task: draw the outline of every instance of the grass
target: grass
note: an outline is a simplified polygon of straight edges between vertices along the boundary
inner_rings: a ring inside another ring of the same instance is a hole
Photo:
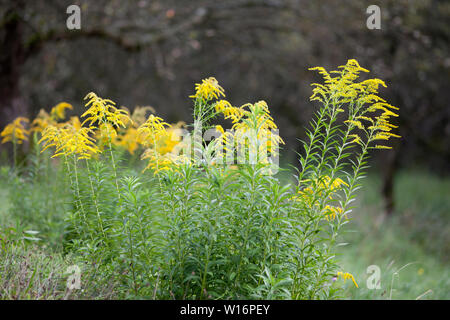
[[[352,287],[351,283],[346,284],[346,297],[350,299],[450,299],[450,270],[448,261],[450,237],[449,230],[450,180],[446,178],[440,178],[425,172],[414,170],[399,171],[395,184],[395,192],[396,210],[391,218],[383,218],[381,197],[379,191],[381,181],[372,174],[365,182],[365,187],[358,198],[359,202],[353,218],[347,226],[347,233],[343,235],[343,241],[350,243],[342,247],[339,252],[342,268],[354,275],[359,285],[359,289]],[[378,265],[381,272],[380,289],[368,289],[366,282],[369,276],[366,272],[369,265]]]
[[[364,187],[358,197],[358,203],[350,222],[345,228],[346,232],[341,237],[341,241],[349,244],[340,247],[338,257],[343,271],[353,273],[360,288],[355,288],[350,280],[345,285],[345,298],[350,299],[450,299],[449,235],[450,179],[438,177],[429,173],[416,170],[404,170],[398,173],[395,186],[396,209],[392,217],[383,219],[382,208],[382,200],[379,191],[381,182],[377,175],[371,174],[364,182]],[[0,234],[0,299],[81,299],[88,298],[101,299],[114,298],[114,284],[107,288],[97,286],[95,279],[102,276],[97,274],[95,265],[83,263],[82,258],[63,254],[60,248],[46,245],[44,241],[35,241],[14,239],[14,226],[18,224],[7,214],[10,206],[7,200],[7,188],[0,184],[0,220],[2,228]],[[66,268],[74,264],[82,265],[82,284],[84,291],[67,292],[66,285],[67,277]],[[380,289],[368,289],[366,282],[369,276],[366,272],[369,265],[377,265],[380,269]],[[13,226],[8,231],[4,226]]]

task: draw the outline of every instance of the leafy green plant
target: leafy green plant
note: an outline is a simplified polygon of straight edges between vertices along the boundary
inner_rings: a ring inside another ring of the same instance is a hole
[[[277,178],[279,145],[284,143],[266,102],[260,101],[236,107],[225,99],[225,91],[214,78],[209,78],[196,85],[193,100],[193,120],[184,138],[177,131],[182,125],[172,126],[153,114],[144,121],[129,115],[127,110],[114,108],[114,102],[91,93],[86,97],[88,110],[81,117],[87,117],[81,124],[77,117],[63,123],[50,122],[42,131],[40,142],[44,143],[43,150],[55,148],[52,158],[58,158],[61,176],[58,182],[67,184],[70,191],[64,216],[68,224],[64,237],[66,250],[96,264],[95,270],[103,275],[97,282],[105,286],[113,282],[117,294],[123,298],[180,299],[325,299],[341,296],[341,287],[332,278],[339,277],[355,280],[352,275],[339,269],[335,253],[341,228],[347,223],[356,191],[367,167],[368,151],[373,148],[389,148],[376,142],[398,136],[390,132],[396,127],[389,122],[396,109],[377,95],[379,86],[385,83],[378,79],[357,81],[361,72],[369,72],[350,59],[346,65],[333,72],[317,67],[324,80],[323,84],[314,84],[311,100],[320,102],[320,106],[312,122],[301,154],[295,183],[287,183]],[[143,148],[142,159],[148,163],[143,172],[137,172],[135,167],[126,164],[125,149],[131,154]],[[218,116],[232,124],[231,131],[213,123]],[[29,208],[40,199],[31,199]]]

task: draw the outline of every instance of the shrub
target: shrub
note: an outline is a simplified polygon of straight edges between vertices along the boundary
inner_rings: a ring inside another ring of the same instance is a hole
[[[396,108],[378,96],[379,86],[386,86],[380,79],[358,80],[361,72],[369,72],[350,59],[345,65],[330,73],[320,66],[315,68],[323,78],[323,83],[314,83],[311,99],[321,104],[311,123],[293,183],[277,179],[279,146],[284,143],[266,102],[261,101],[236,107],[225,99],[225,91],[214,78],[205,79],[195,87],[192,125],[180,124],[172,126],[152,113],[145,121],[146,109],[137,109],[131,116],[126,109],[116,109],[114,102],[89,93],[83,123],[76,116],[65,122],[58,122],[64,116],[55,111],[34,121],[34,131],[41,136],[42,150],[55,149],[52,158],[60,158],[56,166],[62,169],[55,183],[67,183],[70,187],[68,207],[63,215],[69,225],[64,236],[66,249],[96,263],[105,281],[113,281],[118,295],[125,298],[208,299],[325,299],[340,296],[340,286],[333,280],[338,277],[355,281],[352,275],[338,269],[335,253],[337,238],[342,226],[347,223],[356,191],[367,167],[368,151],[374,148],[390,148],[376,142],[398,136],[390,132],[396,127],[389,122]],[[133,157],[140,149],[147,164],[142,173],[133,162]],[[231,122],[232,128],[226,131],[214,122],[219,116]],[[61,104],[54,108],[64,110],[69,105]]]

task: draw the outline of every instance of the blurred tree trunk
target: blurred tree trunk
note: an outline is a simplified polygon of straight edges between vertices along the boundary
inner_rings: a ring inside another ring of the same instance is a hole
[[[391,216],[395,208],[395,198],[394,189],[395,175],[397,171],[398,167],[398,159],[400,144],[396,142],[396,144],[392,149],[387,152],[387,157],[383,158],[383,162],[381,167],[384,168],[382,179],[382,188],[381,192],[383,197],[384,205],[384,211],[386,216]]]
[[[15,9],[9,9],[3,18],[3,33],[1,38],[0,63],[0,105],[1,109],[0,127],[2,127],[18,115],[27,115],[27,107],[24,101],[21,97],[19,89],[19,84],[22,67],[26,59],[26,55],[22,40],[23,34],[23,22]],[[20,0],[15,5],[18,10],[23,4]]]

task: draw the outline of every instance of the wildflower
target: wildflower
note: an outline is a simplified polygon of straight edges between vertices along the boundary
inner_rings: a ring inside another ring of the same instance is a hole
[[[7,125],[1,133],[0,132],[0,137],[2,137],[2,143],[5,143],[10,141],[15,143],[22,144],[23,142],[28,140],[29,131],[25,128],[23,123],[28,123],[30,119],[23,117],[17,117],[14,121]]]
[[[196,93],[188,97],[192,98],[199,99],[203,101],[209,101],[213,99],[218,99],[222,96],[225,97],[224,90],[218,83],[218,81],[213,77],[209,77],[211,78],[204,79],[201,84],[196,84],[195,87]]]
[[[230,116],[234,123],[232,128],[235,132],[234,137],[239,151],[248,150],[249,161],[256,161],[256,163],[268,163],[267,153],[276,154],[279,145],[284,143],[283,139],[274,131],[278,128],[272,118],[266,101],[260,101],[253,104],[248,103],[238,108],[228,106],[222,111],[226,118]],[[224,137],[225,140],[230,137]],[[227,108],[229,113],[227,115]]]
[[[100,123],[100,124],[95,132],[96,139],[98,140],[100,146],[101,145],[102,146],[106,144],[110,141],[114,144],[116,143],[116,139],[118,135],[116,130],[114,126],[107,122],[105,123]]]
[[[37,132],[41,132],[49,125],[54,123],[53,119],[51,117],[44,109],[40,109],[39,113],[38,114],[31,124],[31,131]]]
[[[370,139],[369,143],[376,140],[387,140],[391,137],[401,138],[389,132],[396,127],[389,122],[389,118],[399,116],[391,110],[398,110],[398,108],[389,104],[382,98],[378,96],[378,90],[380,86],[386,87],[386,84],[381,79],[369,79],[359,82],[357,80],[361,72],[369,72],[369,70],[362,68],[355,59],[349,59],[346,65],[338,67],[338,70],[328,72],[322,67],[309,68],[319,72],[324,80],[323,84],[317,83],[313,83],[313,93],[309,100],[316,100],[320,101],[326,105],[332,104],[336,111],[343,110],[343,105],[348,105],[350,118],[345,121],[348,125],[349,134],[354,128],[362,129]],[[361,137],[351,136],[355,137],[351,143],[356,143],[361,144]],[[367,116],[368,113],[381,111],[381,115],[375,116]],[[362,122],[362,120],[370,122],[370,126],[366,127]],[[377,146],[374,148],[389,148]]]
[[[360,121],[354,120],[346,120],[343,122],[348,123],[352,124],[352,125],[357,127],[362,130],[364,130],[364,126],[363,125]]]
[[[354,284],[356,287],[357,289],[358,287],[358,286],[353,275],[349,273],[338,272],[337,275],[337,277],[339,277],[345,280],[344,281],[348,280],[346,279],[351,279]]]
[[[356,134],[352,134],[348,136],[351,138],[355,138],[349,143],[355,143],[360,144],[361,142],[361,141],[360,137]]]
[[[220,125],[216,125],[215,127],[216,131],[221,132],[219,133],[224,134],[225,133],[223,127]]]
[[[171,126],[163,120],[163,119],[152,114],[149,117],[144,124],[143,124],[138,128],[138,132],[142,140],[144,145],[154,145],[162,135],[166,134],[166,128],[170,128]]]
[[[138,136],[142,144],[148,147],[144,152],[140,159],[148,159],[148,164],[144,171],[148,169],[153,169],[155,174],[163,170],[172,170],[173,165],[178,165],[182,163],[188,163],[188,159],[184,156],[178,154],[181,147],[179,143],[180,138],[179,131],[180,127],[185,123],[180,122],[173,126],[170,125],[161,118],[153,115],[150,115],[146,122],[137,129]]]
[[[340,207],[326,205],[324,209],[324,216],[327,221],[331,221],[335,219],[336,217],[337,216],[342,214],[343,213],[343,209]]]
[[[65,118],[65,110],[68,109],[72,110],[73,109],[72,105],[66,102],[61,102],[52,108],[51,113],[52,118],[56,120],[61,120]]]
[[[181,127],[184,126],[184,122],[178,122],[178,123],[169,127],[164,134],[160,135],[160,136],[157,142],[158,148],[158,152],[163,155],[172,152],[176,146],[180,144],[181,137],[180,130]]]
[[[168,153],[164,155],[158,154],[153,148],[147,148],[141,157],[141,159],[148,159],[148,164],[144,170],[145,171],[149,169],[153,170],[155,174],[157,174],[162,171],[172,171],[174,167],[178,166],[182,164],[186,164],[189,163],[188,158],[182,155],[176,155],[172,153]]]
[[[83,99],[88,100],[85,106],[90,108],[80,117],[90,116],[83,121],[82,125],[89,121],[89,126],[96,122],[106,124],[104,123],[108,123],[114,127],[126,127],[124,122],[131,121],[126,110],[122,109],[117,109],[114,105],[116,103],[108,99],[103,99],[97,96],[95,93],[91,92]]]
[[[44,142],[44,147],[42,152],[51,147],[55,147],[55,152],[52,158],[62,156],[62,155],[67,156],[74,154],[80,159],[90,159],[95,154],[100,152],[95,143],[95,139],[89,136],[89,134],[94,134],[92,128],[82,127],[77,128],[70,123],[67,123],[59,127],[54,125],[47,126],[42,134],[42,137],[38,143]]]
[[[140,143],[142,142],[138,133],[137,129],[133,127],[128,127],[124,134],[116,136],[118,138],[113,140],[115,145],[123,147],[131,154],[134,154],[135,152],[138,148]]]

